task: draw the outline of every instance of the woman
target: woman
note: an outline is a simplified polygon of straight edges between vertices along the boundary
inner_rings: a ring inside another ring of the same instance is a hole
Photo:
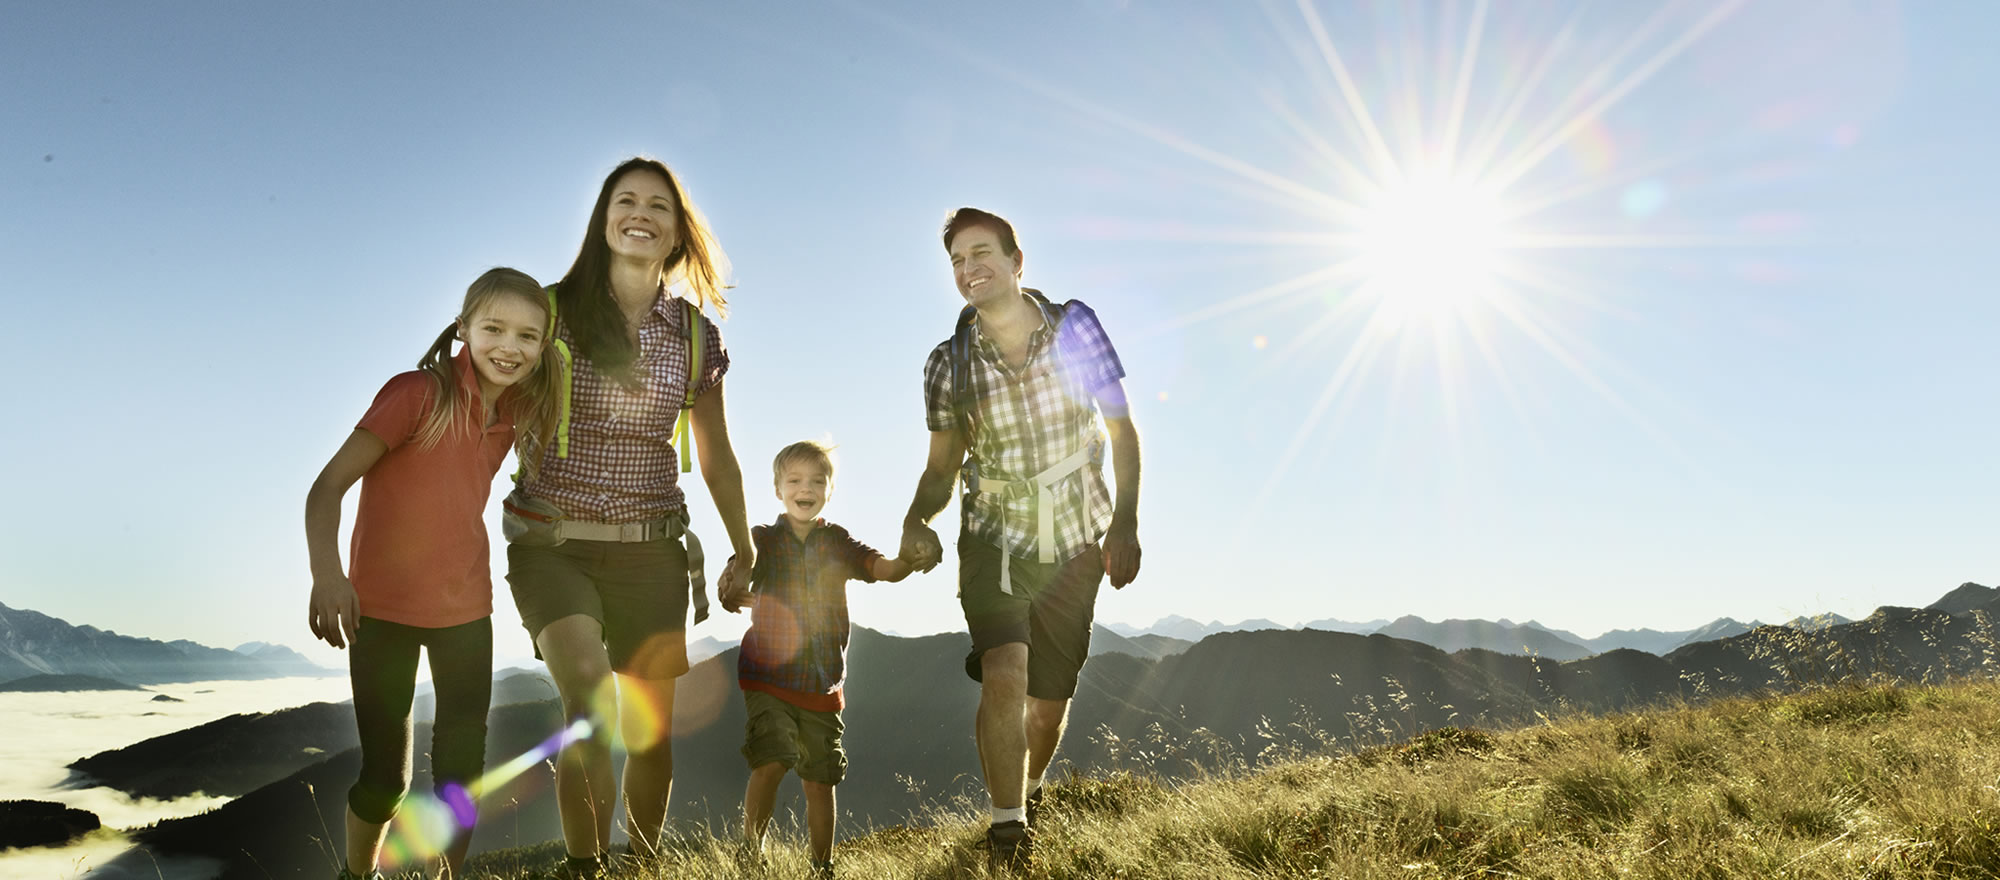
[[[510,500],[510,512],[559,510],[550,534],[509,544],[509,581],[524,625],[554,679],[569,719],[589,721],[591,733],[564,746],[556,766],[557,797],[571,875],[592,876],[603,871],[619,787],[612,777],[611,731],[620,731],[627,754],[624,776],[627,830],[636,853],[651,853],[663,828],[673,773],[671,738],[675,680],[688,670],[685,639],[689,601],[689,564],[700,545],[683,532],[688,519],[673,435],[677,415],[689,398],[700,469],[735,553],[720,584],[746,583],[755,555],[747,524],[740,468],[727,434],[722,383],[729,359],[714,325],[687,302],[724,313],[725,257],[672,172],[659,161],[636,157],[618,166],[604,181],[576,260],[556,288],[557,332],[573,358],[568,420]],[[690,319],[699,325],[700,358],[691,361]]]

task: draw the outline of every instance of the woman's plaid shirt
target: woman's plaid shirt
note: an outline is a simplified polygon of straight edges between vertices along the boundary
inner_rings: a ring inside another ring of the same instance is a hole
[[[524,488],[530,494],[553,503],[574,520],[615,523],[654,521],[686,507],[672,431],[685,397],[689,369],[686,303],[662,290],[639,324],[639,344],[633,368],[641,383],[633,388],[601,375],[587,356],[577,352],[572,387],[569,456],[558,459],[552,444],[545,446],[540,471]],[[721,382],[730,362],[717,326],[703,315],[703,375],[697,378],[697,397]],[[575,345],[567,326],[559,321],[558,336]],[[553,368],[546,358],[542,369]]]
[[[1040,473],[1087,446],[1091,463],[1056,482],[1054,490],[1056,559],[1067,560],[1103,539],[1114,509],[1102,471],[1104,437],[1093,392],[1125,376],[1122,364],[1093,311],[1076,301],[1067,306],[1040,305],[1044,323],[1031,336],[1027,361],[1020,371],[1007,366],[996,345],[981,333],[974,319],[969,378],[977,412],[978,433],[971,445],[971,456],[982,477],[1019,481]],[[1038,558],[1036,498],[1031,495],[1009,499],[968,490],[962,500],[964,515],[962,532],[997,546],[1009,546],[1018,558]],[[951,339],[934,348],[925,366],[924,387],[928,429],[935,432],[960,430],[959,414],[952,405]]]

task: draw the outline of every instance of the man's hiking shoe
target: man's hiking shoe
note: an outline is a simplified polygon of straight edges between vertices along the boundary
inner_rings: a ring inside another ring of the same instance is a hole
[[[814,880],[834,880],[835,872],[833,863],[831,859],[824,861],[813,861],[810,876]]]
[[[371,870],[365,874],[358,875],[343,867],[337,876],[337,880],[383,880],[383,876],[379,871]]]
[[[1033,830],[1041,827],[1038,821],[1046,785],[1027,795],[1025,802],[1026,825]]]
[[[990,825],[987,836],[990,849],[989,860],[992,868],[1025,870],[1029,865],[1032,852],[1032,842],[1028,827],[1024,822],[1016,820]]]

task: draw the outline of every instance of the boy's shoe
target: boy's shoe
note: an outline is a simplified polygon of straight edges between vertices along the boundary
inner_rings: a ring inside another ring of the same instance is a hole
[[[1041,827],[1038,821],[1044,793],[1046,789],[1046,784],[1026,796],[1025,804],[1026,825],[1033,830]]]
[[[833,880],[835,873],[833,861],[829,859],[825,861],[813,861],[810,875],[814,880]]]
[[[1011,820],[989,826],[987,838],[990,849],[989,860],[991,868],[1025,870],[1029,865],[1032,853],[1032,839],[1027,825],[1023,821]]]
[[[745,838],[739,838],[733,849],[735,860],[740,868],[764,868],[768,863],[761,840],[752,840]]]
[[[556,875],[563,880],[605,880],[609,875],[607,854],[601,853],[591,857],[567,857]]]

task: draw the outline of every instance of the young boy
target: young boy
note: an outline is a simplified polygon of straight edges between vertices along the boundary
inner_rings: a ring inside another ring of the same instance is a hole
[[[814,875],[832,877],[831,852],[835,811],[834,787],[845,777],[846,757],[841,745],[845,653],[849,638],[846,580],[899,582],[913,570],[902,558],[891,560],[849,536],[846,530],[817,517],[831,496],[834,469],[827,445],[803,440],[781,449],[773,463],[775,491],[784,511],[773,524],[752,528],[757,554],[749,591],[737,590],[721,597],[724,607],[733,612],[749,603],[753,620],[741,643],[738,678],[747,707],[746,740],[742,750],[752,770],[743,801],[745,842],[760,852],[773,810],[778,786],[788,768],[798,773],[805,794]]]

